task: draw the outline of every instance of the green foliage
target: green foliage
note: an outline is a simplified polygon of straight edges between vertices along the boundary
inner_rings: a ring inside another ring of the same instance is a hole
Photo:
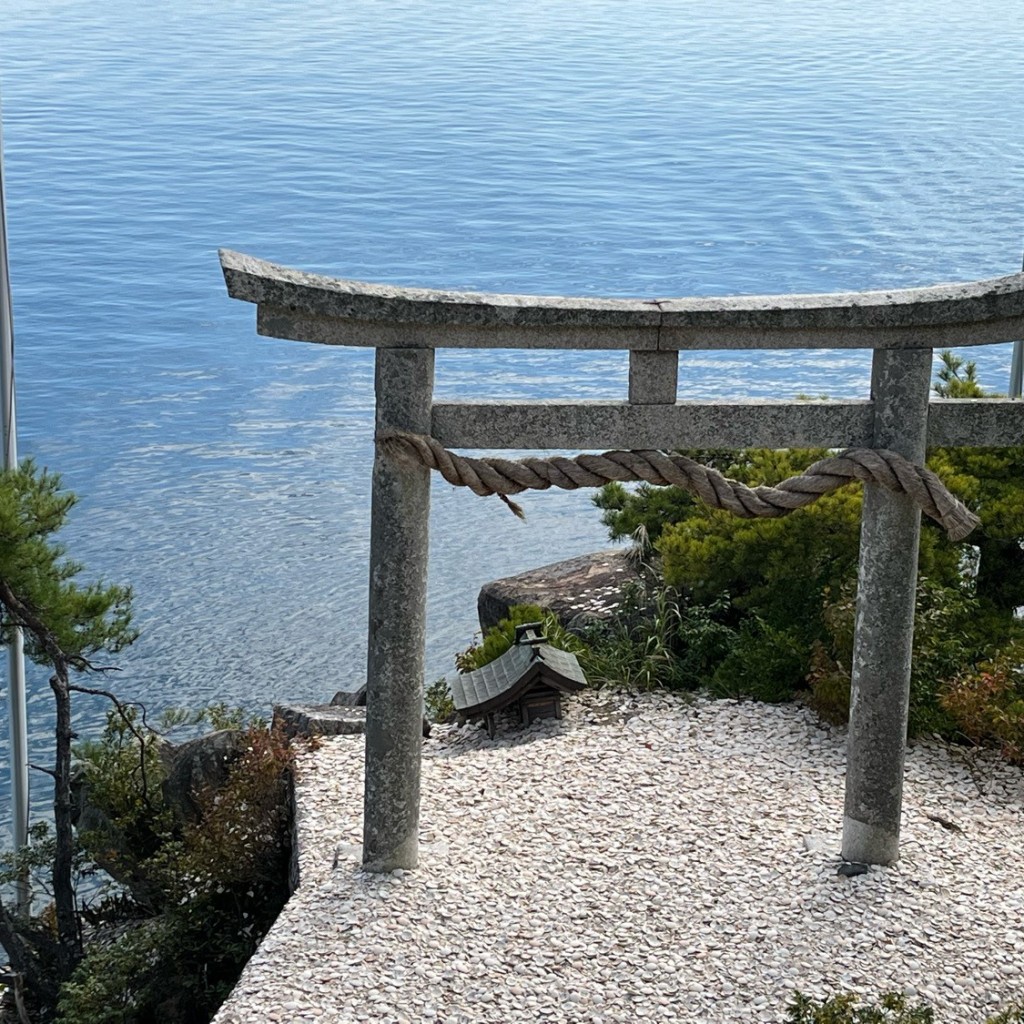
[[[951,350],[943,350],[940,354],[941,366],[937,373],[938,380],[932,388],[939,397],[956,399],[973,398],[996,397],[992,394],[984,391],[977,378],[977,368],[974,360],[966,362]]]
[[[97,583],[82,585],[75,581],[83,565],[66,557],[66,548],[53,537],[64,526],[76,496],[61,489],[60,476],[37,468],[27,459],[18,468],[0,471],[0,583],[40,621],[72,667],[86,668],[93,657],[101,652],[115,653],[134,641],[138,633],[131,627],[131,588]],[[25,651],[37,663],[52,665],[54,651],[42,639],[37,629],[26,628]],[[8,643],[13,625],[31,626],[11,603],[0,598],[0,644]]]
[[[838,725],[846,725],[849,720],[851,685],[850,670],[831,655],[826,644],[816,640],[811,647],[809,666],[805,680],[809,689],[806,697],[808,705],[825,721]]]
[[[662,555],[666,584],[681,588],[696,601],[704,604],[728,592],[737,610],[760,618],[769,628],[794,632],[808,648],[814,639],[824,639],[823,595],[855,577],[858,558],[862,499],[860,489],[844,488],[789,516],[772,519],[738,519],[726,512],[698,506],[686,519],[665,529],[658,547]],[[750,451],[740,453],[729,475],[744,482],[773,484],[800,473],[828,453],[822,450]],[[937,529],[923,530],[920,558],[922,572],[959,579],[959,554]]]
[[[679,487],[663,487],[642,483],[630,492],[621,483],[612,482],[601,488],[592,499],[595,506],[604,511],[600,521],[608,528],[611,539],[620,540],[633,537],[638,528],[642,528],[652,544],[659,539],[664,528],[685,519],[698,503],[692,495]],[[729,474],[736,454],[733,450],[703,449],[693,449],[683,452],[690,458]]]
[[[441,677],[426,688],[424,698],[425,711],[430,721],[437,722],[446,722],[455,712],[455,707],[450,689],[446,677]]]
[[[230,767],[227,783],[215,792],[196,793],[200,809],[198,822],[177,821],[163,804],[156,736],[131,717],[131,728],[112,713],[101,741],[85,745],[83,764],[89,781],[91,802],[108,815],[114,828],[81,836],[97,861],[119,859],[118,869],[132,878],[133,892],[146,891],[149,916],[125,929],[123,914],[116,940],[94,942],[60,997],[61,1020],[74,1024],[97,1021],[136,1024],[147,1021],[207,1021],[233,985],[241,969],[286,900],[290,838],[288,787],[293,758],[285,737],[258,725],[249,725],[241,754]],[[216,721],[239,721],[238,714],[216,712]]]
[[[84,865],[79,851],[75,850],[71,780],[72,706],[70,672],[97,670],[92,660],[102,653],[116,653],[135,640],[136,632],[131,625],[131,592],[129,587],[78,583],[83,566],[67,557],[66,548],[55,539],[76,501],[73,495],[61,490],[60,477],[36,468],[29,459],[16,468],[0,471],[0,645],[9,643],[16,629],[23,631],[25,653],[36,663],[51,667],[50,686],[56,707],[53,818],[53,840],[36,831],[37,850],[19,854],[32,879],[54,899],[42,916],[22,915],[0,905],[4,950],[45,1017],[53,1013],[59,986],[68,980],[82,956],[81,920],[83,911],[76,897],[77,879]],[[49,860],[46,885],[40,865],[28,862],[44,854]]]
[[[797,621],[810,639],[821,631],[816,622],[820,612],[820,595],[826,586],[835,586],[855,568],[859,541],[860,497],[856,491],[842,490],[823,498],[798,514],[776,519],[740,520],[726,512],[695,504],[690,515],[665,529],[659,543],[666,584],[683,589],[697,603],[707,603],[728,592],[737,610],[759,616],[767,626],[785,629]],[[827,453],[819,450],[781,452],[756,450],[740,452],[728,475],[743,482],[772,484],[798,474]]]
[[[482,641],[457,654],[455,659],[457,669],[461,674],[473,671],[494,660],[508,650],[514,642],[516,627],[527,623],[542,622],[542,631],[551,646],[577,654],[585,649],[579,638],[564,629],[554,614],[535,605],[516,605],[509,608],[509,615],[485,633]]]
[[[100,740],[78,747],[80,778],[89,798],[79,807],[81,823],[88,814],[91,829],[81,831],[77,851],[72,826],[75,796],[71,783],[72,729],[69,670],[89,671],[97,654],[116,652],[132,641],[130,588],[76,582],[82,569],[55,539],[76,499],[60,489],[60,479],[27,463],[0,475],[0,643],[8,641],[15,627],[25,630],[26,651],[35,661],[54,667],[51,684],[57,708],[54,831],[34,827],[32,847],[7,857],[0,867],[0,880],[19,880],[27,870],[46,892],[43,870],[49,867],[54,904],[37,917],[24,921],[0,906],[5,945],[13,967],[25,977],[49,1020],[59,1003],[61,1017],[72,1024],[207,1021],[235,981],[241,968],[287,898],[290,834],[287,792],[292,756],[283,737],[249,723],[244,748],[219,792],[192,794],[200,806],[198,821],[181,821],[165,806],[159,740],[136,707],[117,705]],[[102,863],[126,889],[85,908],[75,896],[75,875]],[[242,718],[220,704],[177,724],[242,725]]]
[[[52,879],[52,867],[56,849],[56,840],[52,825],[48,822],[34,822],[30,827],[27,845],[19,850],[6,849],[0,852],[0,886],[10,886],[24,878],[29,878],[31,890],[38,897],[53,898]],[[95,866],[82,849],[75,849],[73,863],[73,881],[77,890],[83,879],[95,874]]]
[[[658,547],[662,557],[666,584],[681,591],[691,605],[708,606],[728,595],[732,618],[718,614],[735,633],[722,662],[706,665],[711,692],[727,697],[747,696],[774,701],[789,699],[810,669],[813,644],[825,640],[827,632],[823,618],[823,595],[856,574],[861,497],[857,491],[843,490],[827,496],[794,516],[775,519],[741,520],[726,513],[695,504],[687,518],[664,529]],[[754,451],[738,453],[728,475],[746,482],[776,483],[803,470],[826,453],[816,450],[796,452]]]
[[[602,490],[596,501],[613,539],[645,530],[655,542],[666,586],[674,595],[679,618],[714,626],[714,634],[683,630],[680,658],[691,661],[687,668],[665,669],[658,676],[678,682],[696,672],[713,693],[780,700],[809,685],[809,703],[833,722],[847,720],[862,499],[860,488],[844,488],[791,515],[774,519],[743,520],[706,507],[678,489],[640,486],[632,493],[616,484]],[[981,526],[962,544],[951,543],[931,520],[924,519],[920,542],[916,633],[912,667],[910,731],[953,734],[957,726],[939,698],[940,684],[1021,637],[1024,627],[1014,612],[1024,601],[1024,446],[982,449],[940,449],[932,453],[928,465],[982,518]],[[828,452],[821,450],[751,450],[684,453],[748,484],[773,484],[800,473]],[[946,351],[935,388],[944,397],[985,397],[973,365]],[[719,644],[708,658],[706,640],[713,634]],[[635,643],[642,649],[649,639],[641,635]],[[718,606],[709,621],[704,610]]]
[[[982,613],[966,582],[960,587],[945,586],[920,576],[917,587],[914,643],[911,667],[909,722],[909,734],[938,733],[951,737],[957,732],[953,720],[940,703],[939,694],[944,681],[968,664],[990,645],[1003,643],[1003,636]],[[836,593],[825,594],[824,618],[827,638],[813,645],[807,679],[809,689],[808,702],[825,720],[844,725],[848,719],[855,610],[855,581],[850,580]]]
[[[849,994],[837,995],[820,1002],[797,991],[787,1007],[787,1024],[934,1024],[934,1011],[924,1004],[910,1008],[902,995],[892,992],[884,994],[876,1004],[859,1005],[859,997]]]
[[[51,826],[45,822],[35,822],[29,829],[29,844],[18,850],[5,849],[0,852],[0,885],[11,885],[26,875],[45,870],[52,864],[54,840]]]
[[[101,863],[109,862],[110,856],[123,856],[129,852],[135,862],[141,862],[153,854],[160,845],[172,823],[172,813],[164,806],[161,785],[165,770],[158,749],[159,737],[140,722],[138,709],[132,705],[108,710],[106,724],[100,740],[80,742],[75,749],[78,764],[91,804],[103,810],[110,824],[101,831],[83,835],[83,840]]]
[[[935,449],[931,454],[928,464],[962,500],[981,517],[981,524],[959,548],[972,562],[977,597],[986,610],[1004,621],[1003,629],[1011,629],[1016,608],[1024,605],[1024,549],[1020,546],[1024,533],[1024,447]]]
[[[577,656],[588,679],[592,684],[620,686],[643,691],[655,688],[692,690],[725,655],[735,641],[735,631],[722,621],[722,614],[728,607],[727,597],[708,606],[687,604],[673,589],[649,585],[628,588],[617,612],[608,623],[591,627],[585,635],[586,648]]]
[[[594,504],[604,512],[600,520],[608,529],[611,540],[620,540],[632,537],[638,527],[644,527],[651,543],[656,542],[665,527],[684,518],[693,507],[695,499],[684,490],[673,487],[658,487],[643,483],[639,484],[634,491],[628,491],[621,483],[613,482],[602,487],[593,498]]]
[[[267,723],[264,718],[238,706],[230,706],[223,702],[214,702],[200,709],[183,708],[169,708],[164,710],[157,719],[157,729],[163,736],[180,729],[191,729],[205,725],[214,731],[227,730],[244,730],[252,728],[267,728]]]
[[[754,615],[743,620],[732,646],[711,677],[708,689],[713,696],[729,698],[749,698],[771,703],[783,702],[791,699],[795,688],[799,686],[806,672],[807,660],[805,647],[794,632],[773,628]]]
[[[288,788],[293,759],[286,737],[279,731],[252,727],[247,733],[244,751],[231,767],[227,784],[215,792],[200,793],[201,818],[198,823],[186,825],[178,844],[166,844],[162,857],[168,869],[167,884],[171,898],[196,900],[197,895],[209,895],[232,889],[240,891],[255,887],[265,891],[285,887],[287,874],[281,870],[290,850]]]
[[[1018,607],[1024,605],[1024,550],[1021,545],[1024,534],[1024,446],[979,448],[938,448],[931,453],[928,464],[958,496],[982,518],[982,525],[966,540],[965,547],[976,550],[974,566],[977,597],[985,609],[1009,623]],[[943,365],[935,389],[941,396],[953,398],[984,398],[999,397],[996,393],[984,391],[977,379],[975,363],[963,361],[948,350],[941,353]]]
[[[687,603],[677,596],[680,606],[680,618],[679,639],[681,647],[680,659],[688,687],[695,688],[703,684],[713,673],[734,647],[737,641],[736,617],[729,595],[725,592],[709,604]]]
[[[645,690],[657,687],[678,688],[688,684],[685,668],[680,659],[681,649],[679,635],[682,624],[682,612],[676,595],[665,588],[654,593],[639,585],[626,590],[618,613],[607,624],[591,627],[586,634],[587,648],[579,657],[584,672],[591,684],[623,686],[630,689]]]
[[[1024,764],[1024,640],[1000,650],[992,660],[961,672],[941,685],[938,699],[942,707],[951,717],[960,733],[973,743],[997,745],[1006,759],[1014,763]]]
[[[144,1019],[151,985],[168,966],[160,957],[168,943],[168,930],[162,921],[139,924],[112,943],[94,948],[61,990],[59,1010],[61,1024],[131,1024]]]

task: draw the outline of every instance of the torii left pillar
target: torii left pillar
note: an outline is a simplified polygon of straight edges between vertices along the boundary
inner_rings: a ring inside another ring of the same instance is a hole
[[[375,457],[372,482],[366,738],[365,759],[363,868],[377,873],[417,867],[421,761],[430,477],[428,468],[383,457],[379,451]],[[431,349],[377,348],[375,380],[377,432],[395,429],[430,434],[435,352]]]

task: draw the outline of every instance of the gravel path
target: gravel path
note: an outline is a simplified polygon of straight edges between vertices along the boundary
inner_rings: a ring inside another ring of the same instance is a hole
[[[872,997],[892,988],[933,1003],[939,1024],[975,1024],[1024,994],[1023,774],[992,757],[928,742],[911,748],[907,761],[901,861],[853,879],[838,876],[843,795],[844,731],[823,729],[810,712],[797,707],[596,693],[570,705],[566,719],[502,733],[492,743],[478,727],[441,727],[424,745],[421,868],[378,877],[360,872],[362,737],[333,739],[303,758],[299,797],[302,884],[215,1020],[219,1024],[259,1021],[384,1022],[716,1022],[781,1022],[794,987],[820,997],[845,990]]]

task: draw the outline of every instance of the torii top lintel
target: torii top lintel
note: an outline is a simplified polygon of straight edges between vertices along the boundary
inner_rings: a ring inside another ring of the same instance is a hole
[[[282,266],[229,250],[219,251],[229,296],[257,304],[259,334],[320,343],[384,348],[548,348],[641,350],[827,348],[934,348],[1011,341],[1024,336],[1024,272],[982,281],[897,290],[826,294],[650,299],[568,298],[428,290],[331,278]]]

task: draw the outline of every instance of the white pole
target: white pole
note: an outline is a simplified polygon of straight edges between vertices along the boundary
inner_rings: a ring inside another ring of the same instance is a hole
[[[1013,343],[1012,357],[1008,395],[1011,399],[1022,397],[1022,384],[1024,384],[1024,342],[1019,340]],[[1022,261],[1022,272],[1024,272],[1024,261]]]
[[[28,751],[25,672],[22,631],[18,628],[13,634],[9,649],[9,678],[8,701],[9,705],[13,835],[15,847],[20,849],[28,845],[29,804]],[[2,117],[0,117],[0,418],[2,422],[3,470],[14,469],[18,466],[15,411],[13,315],[8,262],[6,211],[3,172]],[[27,879],[17,883],[17,903],[22,912],[27,910],[30,896]]]

